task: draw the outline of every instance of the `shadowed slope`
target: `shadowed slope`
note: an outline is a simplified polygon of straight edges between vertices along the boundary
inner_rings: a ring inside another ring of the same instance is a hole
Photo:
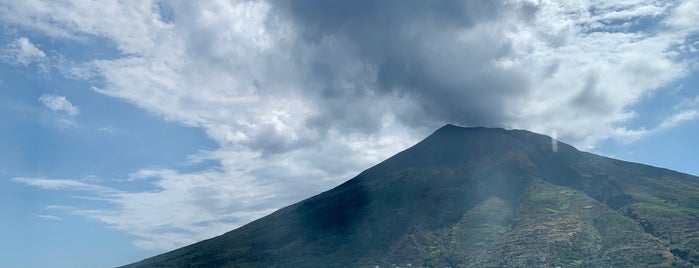
[[[126,267],[324,267],[385,266],[410,264],[437,267],[535,266],[552,267],[556,265],[586,267],[618,265],[686,266],[699,265],[699,178],[664,169],[616,160],[582,152],[566,144],[558,143],[557,151],[552,150],[552,138],[526,131],[483,128],[464,128],[447,125],[416,145],[363,172],[340,186],[278,211],[226,234],[142,261]]]

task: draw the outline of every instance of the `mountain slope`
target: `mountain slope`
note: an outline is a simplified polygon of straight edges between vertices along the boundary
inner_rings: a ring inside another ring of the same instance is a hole
[[[335,267],[411,265],[437,267],[480,267],[535,266],[539,267],[662,266],[699,267],[699,178],[669,170],[616,160],[580,151],[566,144],[558,143],[554,152],[551,137],[525,131],[483,128],[464,128],[447,125],[416,145],[363,172],[340,186],[285,208],[223,235],[126,266],[135,267]]]

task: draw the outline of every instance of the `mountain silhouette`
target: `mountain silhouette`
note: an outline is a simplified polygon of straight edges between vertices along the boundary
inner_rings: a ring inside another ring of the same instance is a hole
[[[569,145],[529,131],[488,128],[468,128],[446,125],[422,141],[332,189],[282,209],[225,234],[138,262],[124,267],[475,267],[699,267],[699,178],[670,170],[618,160],[580,151]]]

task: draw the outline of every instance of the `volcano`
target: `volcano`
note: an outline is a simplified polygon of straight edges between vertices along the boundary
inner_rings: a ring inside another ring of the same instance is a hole
[[[481,267],[699,267],[699,177],[641,164],[622,161],[581,151],[546,136],[527,131],[490,128],[468,128],[446,125],[419,143],[370,168],[335,188],[284,208],[225,234],[123,267]]]

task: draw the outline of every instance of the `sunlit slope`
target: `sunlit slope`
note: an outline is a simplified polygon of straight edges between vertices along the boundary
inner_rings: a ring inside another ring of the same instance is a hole
[[[654,267],[699,267],[699,178],[669,170],[616,160],[579,151],[568,145],[559,142],[555,151],[550,137],[526,131],[483,128],[464,128],[447,125],[416,145],[367,170],[336,188],[285,208],[226,234],[133,264],[128,267],[355,267],[404,265],[439,267],[556,267],[605,267],[609,266]]]

